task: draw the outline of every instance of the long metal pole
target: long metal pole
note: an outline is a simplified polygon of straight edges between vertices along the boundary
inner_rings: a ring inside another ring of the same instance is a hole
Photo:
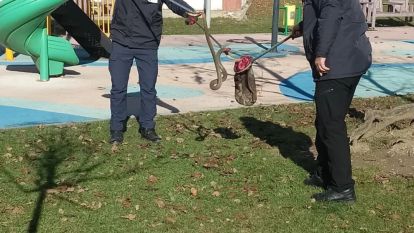
[[[211,22],[211,0],[205,0],[205,12],[207,24],[208,28],[210,28]]]
[[[272,25],[272,34],[271,45],[273,46],[277,44],[278,40],[278,31],[279,13],[279,0],[274,0],[273,14]],[[273,52],[277,52],[277,47],[274,48]]]

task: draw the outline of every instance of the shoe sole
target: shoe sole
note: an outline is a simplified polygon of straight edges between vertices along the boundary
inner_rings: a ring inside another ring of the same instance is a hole
[[[356,203],[356,199],[349,199],[333,200],[317,200],[315,199],[316,202],[323,203],[339,203],[348,204],[352,204]]]

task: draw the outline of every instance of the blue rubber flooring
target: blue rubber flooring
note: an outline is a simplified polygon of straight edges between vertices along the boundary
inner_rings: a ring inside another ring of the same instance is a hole
[[[74,122],[85,122],[95,120],[94,118],[91,118],[74,115],[44,111],[37,110],[25,108],[16,107],[8,106],[0,106],[0,128],[12,128],[32,126],[44,124],[58,124]]]
[[[395,95],[402,95],[412,93],[414,93],[414,64],[394,64],[374,64],[368,72],[362,78],[355,94],[356,97],[373,97]],[[310,71],[306,71],[297,74],[282,82],[280,89],[281,89],[282,94],[293,99],[301,101],[312,101],[315,88],[315,84],[313,81],[312,76]]]

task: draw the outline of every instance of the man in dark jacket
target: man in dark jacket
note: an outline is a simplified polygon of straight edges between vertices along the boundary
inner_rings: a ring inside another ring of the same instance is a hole
[[[371,51],[371,45],[365,34],[367,25],[358,0],[304,0],[304,10],[303,21],[293,29],[293,36],[298,37],[303,35],[304,45],[306,56],[311,66],[316,87],[315,93],[316,115],[315,127],[317,131],[316,138],[316,145],[318,153],[318,163],[319,167],[314,175],[308,180],[313,184],[320,183],[326,188],[325,192],[314,195],[316,201],[355,201],[354,181],[352,177],[352,173],[349,142],[345,118],[353,98],[354,93],[361,77],[369,68],[372,62]]]
[[[130,72],[131,67],[135,58],[139,74],[140,96],[140,112],[138,119],[140,126],[139,132],[143,138],[157,143],[162,139],[155,133],[156,100],[157,102],[155,85],[157,80],[158,70],[158,50],[161,40],[163,19],[162,16],[162,7],[164,3],[175,13],[181,16],[188,18],[187,22],[194,23],[197,15],[193,15],[185,11],[182,6],[192,10],[190,6],[182,0],[176,0],[173,2],[169,0],[117,0],[114,9],[114,14],[111,26],[112,50],[109,62],[109,69],[111,76],[112,85],[111,94],[111,119],[110,123],[111,143],[121,143],[123,140],[123,134],[126,130],[127,117],[127,89]]]

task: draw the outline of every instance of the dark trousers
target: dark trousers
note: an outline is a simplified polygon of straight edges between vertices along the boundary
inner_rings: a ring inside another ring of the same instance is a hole
[[[130,48],[117,43],[113,42],[112,52],[109,61],[109,69],[111,76],[112,85],[110,107],[111,105],[111,114],[110,129],[116,131],[124,131],[126,130],[127,112],[127,90],[130,72],[133,62],[135,59],[139,75],[140,95],[140,112],[138,117],[141,128],[154,128],[155,124],[154,119],[156,115],[156,97],[157,93],[155,88],[158,72],[158,50],[154,49],[140,49]]]
[[[345,120],[346,115],[348,111],[361,76],[355,77],[320,81],[316,82],[315,98],[316,110],[316,119],[315,124],[317,133],[316,136],[316,145],[318,153],[317,158],[322,177],[329,187],[336,191],[340,192],[354,186],[354,181],[352,178],[352,172],[350,152],[349,142]]]

